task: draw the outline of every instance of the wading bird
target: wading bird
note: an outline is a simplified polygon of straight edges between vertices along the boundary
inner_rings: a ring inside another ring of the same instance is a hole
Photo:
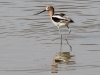
[[[33,15],[37,15],[43,12],[48,11],[49,13],[50,18],[51,20],[58,28],[61,39],[61,45],[62,43],[62,35],[60,29],[60,27],[65,26],[68,28],[69,32],[67,37],[68,37],[71,31],[69,28],[68,24],[70,23],[74,23],[74,21],[70,18],[64,14],[62,13],[58,14],[54,14],[54,10],[53,6],[48,5],[47,7],[46,5],[46,9],[36,14]],[[66,38],[66,40],[67,40],[67,39]]]

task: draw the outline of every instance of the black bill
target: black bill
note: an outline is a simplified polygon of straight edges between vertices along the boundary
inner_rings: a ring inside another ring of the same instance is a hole
[[[47,11],[45,10],[44,10],[36,14],[33,15],[37,15],[41,13]]]

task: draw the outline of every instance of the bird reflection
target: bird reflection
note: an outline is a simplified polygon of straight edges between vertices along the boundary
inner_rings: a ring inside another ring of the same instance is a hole
[[[71,55],[70,56],[70,52],[62,52],[62,40],[60,43],[60,52],[57,52],[52,61],[52,71],[50,72],[55,73],[57,73],[57,70],[55,69],[57,69],[59,64],[64,64],[68,65],[71,64],[69,65],[75,64],[75,61],[72,61],[71,58],[75,56]],[[72,46],[69,44],[68,39],[65,39],[67,43],[67,45],[70,47],[70,51],[72,51]],[[62,39],[62,36],[61,37]]]
[[[63,64],[67,65],[71,64],[69,65],[75,64],[75,61],[71,60],[73,56],[74,58],[74,55],[71,55],[70,52],[60,52],[56,53],[56,54],[53,59],[52,62],[52,68],[51,72],[53,73],[57,73],[57,69],[59,65],[59,64]]]

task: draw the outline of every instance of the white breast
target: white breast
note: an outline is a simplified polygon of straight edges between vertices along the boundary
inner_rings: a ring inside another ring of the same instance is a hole
[[[58,27],[67,26],[69,23],[69,21],[57,22],[56,22],[52,20],[53,23]]]

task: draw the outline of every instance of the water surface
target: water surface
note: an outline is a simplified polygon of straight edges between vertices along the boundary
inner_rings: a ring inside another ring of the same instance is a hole
[[[46,5],[50,5],[54,6],[56,13],[58,13],[62,12],[66,14],[72,18],[75,22],[75,23],[69,25],[69,26],[72,31],[69,37],[69,42],[71,45],[73,49],[71,53],[71,54],[75,56],[71,59],[76,62],[74,63],[76,64],[66,65],[60,65],[57,69],[58,72],[57,75],[67,75],[65,74],[72,75],[99,75],[100,73],[100,45],[100,12],[100,1],[98,0],[83,0],[85,1],[75,0],[72,1],[68,0],[50,0],[52,1],[44,0],[0,0],[0,51],[0,74],[3,75],[31,75],[35,74],[39,75],[42,74],[46,75],[51,73],[51,62],[57,51],[58,53],[60,49],[60,38],[58,30],[56,26],[54,26],[50,20],[48,14],[48,12],[45,12],[39,15],[34,16],[33,14],[34,14],[40,11],[44,10]],[[61,31],[63,35],[63,38],[65,38],[68,33],[68,30],[66,26],[65,28],[61,28]],[[63,51],[70,51],[68,45],[66,45],[66,41],[64,39],[63,41]],[[52,42],[53,39],[57,39],[53,41]]]

